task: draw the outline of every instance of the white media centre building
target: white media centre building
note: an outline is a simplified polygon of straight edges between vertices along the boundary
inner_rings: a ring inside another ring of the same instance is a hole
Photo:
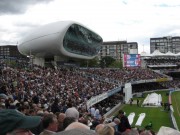
[[[24,55],[33,57],[33,64],[36,64],[44,67],[46,62],[51,62],[55,64],[58,62],[64,61],[68,62],[69,60],[86,59],[91,59],[95,57],[99,53],[101,46],[103,42],[102,38],[97,34],[88,28],[76,22],[70,21],[61,21],[42,26],[36,29],[30,33],[22,40],[18,46],[18,50]]]

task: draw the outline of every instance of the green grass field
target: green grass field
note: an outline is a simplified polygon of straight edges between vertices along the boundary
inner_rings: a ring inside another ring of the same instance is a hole
[[[135,112],[135,115],[134,120],[132,126],[133,127],[138,127],[134,125],[137,122],[138,116],[140,113],[146,113],[146,117],[144,119],[140,128],[144,128],[151,120],[153,125],[152,128],[152,130],[156,132],[158,131],[161,126],[164,126],[171,127],[172,125],[170,118],[169,111],[165,110],[164,111],[164,107],[139,107],[135,104],[134,103],[131,107],[129,104],[125,104],[121,109],[125,112],[127,117],[131,112]],[[162,95],[162,102],[168,102],[168,96],[166,95],[167,91],[162,91],[158,92],[155,92]],[[178,98],[178,94],[180,97],[180,91],[177,95],[175,92],[176,97],[176,103],[178,103],[179,109],[180,112],[180,98]],[[176,120],[179,126],[180,120],[176,110]],[[144,98],[139,98],[141,105],[144,99]],[[173,105],[177,106],[174,102],[173,100]],[[117,111],[116,113],[113,115],[117,115]],[[145,98],[146,96],[148,94],[145,94]],[[136,100],[136,98],[132,98],[135,100]],[[174,111],[175,109],[177,107],[174,107]],[[177,117],[178,119],[179,121],[177,121]],[[174,96],[174,93],[173,94]]]
[[[174,110],[174,114],[179,130],[180,128],[180,91],[176,92],[178,91],[172,93],[172,105]]]

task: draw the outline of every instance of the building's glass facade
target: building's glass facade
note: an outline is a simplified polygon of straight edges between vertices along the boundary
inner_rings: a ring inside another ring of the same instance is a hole
[[[70,26],[66,33],[64,37],[63,44],[64,47],[66,51],[80,55],[89,56],[93,56],[97,55],[100,50],[102,43],[102,38],[98,35],[91,31],[79,25],[75,24],[74,24]]]

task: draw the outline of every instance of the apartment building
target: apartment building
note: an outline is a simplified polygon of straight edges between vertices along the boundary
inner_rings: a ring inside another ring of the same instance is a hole
[[[109,41],[107,42],[103,42],[103,46],[102,44],[101,49],[99,55],[99,59],[103,58],[101,57],[109,56],[117,60],[119,60],[123,58],[123,54],[138,54],[138,46],[137,42],[133,42],[121,41]]]

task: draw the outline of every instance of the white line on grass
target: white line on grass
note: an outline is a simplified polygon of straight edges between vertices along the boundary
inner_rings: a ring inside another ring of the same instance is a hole
[[[174,95],[176,106],[176,107],[179,117],[180,115],[180,113],[178,105],[176,99],[176,97]]]

